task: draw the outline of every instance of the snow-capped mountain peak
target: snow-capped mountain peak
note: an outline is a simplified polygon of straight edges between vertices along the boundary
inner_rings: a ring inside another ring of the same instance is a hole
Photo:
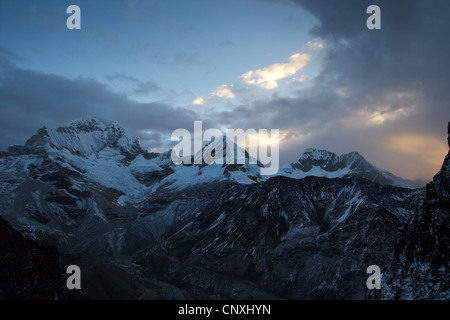
[[[334,166],[340,161],[337,155],[329,151],[325,150],[318,150],[314,148],[307,148],[296,163],[293,164],[294,167],[306,172],[310,170],[314,166],[319,166],[323,169],[329,171],[334,171]]]
[[[116,122],[115,122],[95,118],[91,119],[79,119],[74,121],[68,125],[53,129],[44,127],[38,130],[37,134],[33,135],[23,146],[15,146],[8,148],[9,152],[16,154],[39,154],[49,152],[57,152],[65,149],[74,155],[88,158],[88,157],[101,151],[108,147],[116,149],[125,156],[133,158],[144,151],[141,147],[137,138],[126,133],[124,129]]]
[[[203,148],[194,155],[193,159],[193,163],[197,164],[200,163],[211,163],[216,159],[221,160],[222,164],[258,164],[259,166],[263,166],[243,148],[239,146],[225,136],[220,137],[211,139]],[[219,151],[222,150],[222,158],[215,155],[215,151]],[[232,152],[228,151],[232,150]],[[227,152],[229,153],[227,156]]]
[[[48,130],[51,144],[57,149],[61,149],[65,148],[75,155],[81,155],[87,157],[92,154],[100,151],[107,147],[115,148],[119,149],[122,153],[132,153],[136,155],[143,151],[137,138],[130,135],[126,134],[124,129],[118,123],[97,119],[80,119],[73,122],[68,126],[59,128],[55,130]]]
[[[177,288],[196,288],[188,297],[237,297],[245,299],[273,298],[364,299],[368,294],[359,274],[367,268],[368,259],[373,261],[393,279],[384,288],[408,285],[417,281],[429,291],[448,287],[438,285],[446,275],[446,241],[449,199],[449,154],[440,172],[426,190],[422,189],[410,190],[393,186],[402,182],[396,177],[371,165],[356,151],[339,156],[327,150],[307,149],[297,161],[282,168],[277,177],[260,177],[258,164],[174,164],[171,160],[171,150],[160,154],[142,153],[125,155],[139,142],[114,123],[94,120],[72,122],[69,126],[53,129],[42,128],[22,146],[13,147],[10,152],[0,153],[0,215],[29,237],[55,245],[72,259],[92,264],[93,277],[104,274],[105,266],[111,265],[115,275],[119,266],[127,276],[139,274],[139,280],[153,279],[147,283],[168,283]],[[219,138],[203,146],[203,153],[222,143],[225,150],[236,145]],[[434,268],[432,273],[419,272],[416,277],[408,276],[417,266]],[[395,252],[394,246],[400,225],[410,217],[408,226],[398,239]],[[143,281],[136,281],[136,292],[141,292]],[[122,281],[119,288],[128,290],[128,284]],[[394,255],[395,263],[388,269],[388,263]],[[408,272],[406,282],[397,279]],[[330,266],[330,251],[335,261]],[[413,214],[420,203],[422,210]]]
[[[410,188],[408,182],[386,171],[377,168],[371,164],[357,151],[346,153],[339,156],[332,152],[325,150],[320,150],[313,148],[307,148],[296,162],[287,164],[280,170],[279,175],[300,179],[309,176],[313,176],[333,178],[340,178],[350,176],[359,176],[381,184],[389,185],[393,185]]]
[[[318,167],[327,172],[334,172],[346,169],[357,172],[370,170],[374,168],[358,151],[353,151],[339,156],[332,152],[325,150],[320,150],[313,148],[307,148],[299,158],[300,159],[290,165],[293,169],[297,169],[306,172]]]
[[[129,196],[128,200],[142,198],[146,192],[155,192],[161,188],[184,189],[191,186],[224,180],[230,180],[242,184],[251,184],[269,179],[270,176],[260,176],[262,164],[251,156],[248,151],[240,147],[225,136],[214,139],[204,145],[201,150],[191,157],[191,165],[174,165],[170,159],[170,150],[163,154],[150,154],[140,147],[138,139],[127,133],[117,122],[95,119],[78,119],[68,125],[54,129],[42,128],[23,145],[9,148],[9,154],[13,156],[24,156],[17,159],[17,163],[31,163],[39,168],[39,158],[48,158],[59,166],[72,170],[74,168],[88,178],[105,187],[118,190]],[[379,183],[408,187],[402,180],[387,172],[376,168],[366,161],[362,155],[355,151],[339,156],[330,151],[307,148],[296,162],[288,164],[280,169],[277,176],[285,176],[296,179],[300,179],[310,176],[333,178],[359,176]],[[233,162],[226,158],[228,150],[233,150]],[[222,159],[214,154],[220,150],[222,146]],[[210,163],[217,158],[223,163]]]

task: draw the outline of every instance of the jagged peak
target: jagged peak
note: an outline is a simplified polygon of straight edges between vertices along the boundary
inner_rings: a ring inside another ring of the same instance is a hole
[[[309,158],[313,157],[316,159],[322,158],[326,157],[325,158],[332,156],[335,156],[336,154],[330,151],[322,149],[318,149],[310,147],[311,148],[307,148],[300,157],[301,158]]]
[[[65,148],[75,154],[89,156],[90,154],[98,152],[106,147],[118,148],[121,152],[130,153],[139,153],[143,152],[141,147],[137,138],[125,132],[124,128],[114,121],[105,120],[100,118],[81,118],[71,122],[68,126],[60,127],[55,130],[49,130],[49,135],[53,146],[59,149]]]
[[[74,155],[88,157],[93,153],[97,153],[107,147],[118,149],[124,156],[131,159],[138,154],[145,152],[140,146],[139,139],[127,133],[116,121],[110,121],[98,118],[80,118],[65,126],[61,126],[55,129],[44,127],[40,128],[37,133],[27,140],[24,146],[15,146],[8,149],[11,152],[19,154],[26,154],[45,153],[54,149],[60,150],[67,149]]]
[[[360,154],[360,152],[355,150],[347,153],[344,153],[339,156],[333,152],[327,150],[310,147],[310,148],[305,149],[304,153],[299,157],[298,163],[302,163],[310,161],[317,163],[314,165],[319,165],[327,163],[331,165],[337,163],[342,162],[346,164],[350,164],[353,162],[361,162],[368,163],[366,159]]]
[[[327,150],[316,149],[311,147],[312,148],[307,148],[296,163],[298,165],[303,166],[305,163],[309,169],[312,165],[324,167],[335,164],[339,161],[339,157],[334,153]]]
[[[358,163],[366,163],[368,164],[367,160],[357,151],[350,151],[352,152],[342,154],[339,158],[340,161],[342,161],[348,165]]]
[[[233,148],[234,162],[232,163],[237,163],[243,160],[241,159],[237,159],[238,155],[244,154],[244,163],[256,162],[261,167],[261,163],[252,157],[245,148],[243,148],[238,145],[231,140],[225,135],[218,138],[214,137],[202,147],[202,149],[196,153],[193,157],[193,162],[199,162],[198,159],[202,157],[204,161],[207,156],[213,155],[213,149],[217,150],[220,149],[219,144],[222,144],[223,163],[226,163],[227,151],[228,148]]]
[[[85,132],[102,131],[113,130],[125,133],[125,131],[121,125],[114,121],[107,120],[96,117],[91,118],[80,118],[73,121],[69,124],[65,126],[57,128],[57,130],[69,129],[73,129],[79,132]]]
[[[448,138],[447,138],[449,149],[450,147],[450,120],[448,123]]]
[[[341,177],[357,175],[381,184],[387,184],[410,188],[414,185],[414,182],[408,181],[398,177],[389,172],[377,168],[370,163],[357,151],[352,151],[338,156],[334,153],[326,150],[319,150],[315,148],[308,148],[300,157],[298,161],[286,165],[283,170],[289,176],[298,177],[302,177],[310,175],[314,176]]]
[[[359,151],[355,150],[354,150],[352,151],[351,151],[347,153],[343,153],[341,156],[346,156],[344,155],[353,156],[364,158],[363,157]]]

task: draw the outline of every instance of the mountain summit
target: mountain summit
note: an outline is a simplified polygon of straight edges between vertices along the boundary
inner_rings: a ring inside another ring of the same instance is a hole
[[[101,280],[105,272],[116,275],[117,266],[129,268],[124,273],[146,277],[131,292],[137,292],[151,279],[170,284],[175,290],[159,291],[158,297],[241,298],[363,298],[366,290],[364,277],[367,264],[387,265],[400,224],[411,215],[423,197],[424,191],[397,187],[398,181],[387,173],[372,166],[357,151],[339,156],[329,151],[309,149],[295,162],[282,168],[276,176],[268,177],[259,175],[259,164],[251,164],[245,151],[245,164],[173,164],[170,150],[160,154],[150,153],[140,148],[138,140],[130,135],[117,123],[96,119],[84,119],[56,129],[42,128],[22,146],[15,146],[0,154],[0,214],[17,230],[43,244],[55,244],[63,255],[69,255],[69,262],[92,272],[93,285],[110,291]],[[230,147],[237,151],[237,145],[219,138],[205,145],[201,153],[212,154],[213,147],[222,144],[225,157]],[[130,283],[112,278],[116,292],[128,292],[127,287]],[[99,269],[97,261],[91,261],[92,256],[104,262]],[[95,291],[87,293],[94,298],[99,294]],[[179,288],[194,288],[187,293]]]
[[[260,176],[261,163],[257,160],[256,164],[249,163],[251,158],[247,150],[241,148],[225,137],[210,141],[196,154],[191,157],[191,165],[174,165],[171,160],[171,150],[161,154],[149,153],[142,149],[137,138],[127,133],[117,122],[95,119],[78,119],[68,125],[54,129],[43,127],[22,146],[11,146],[6,153],[2,153],[9,164],[14,163],[28,166],[24,177],[30,173],[35,174],[36,170],[43,171],[40,159],[46,159],[57,166],[73,171],[105,187],[118,190],[124,194],[123,199],[140,199],[148,192],[155,192],[160,189],[182,189],[215,181],[229,180],[242,184],[260,183],[275,176]],[[363,156],[356,151],[338,156],[330,151],[308,148],[297,161],[281,167],[276,176],[284,176],[295,179],[302,179],[309,176],[332,178],[342,178],[356,176],[385,185],[391,185],[410,188],[408,182],[388,172],[375,167],[365,160]],[[223,145],[223,164],[205,164],[204,157],[212,157],[218,143]],[[230,164],[226,162],[226,150],[234,149],[234,163]],[[242,151],[243,159],[238,159],[238,151]],[[195,164],[200,157],[204,158],[200,164]],[[244,160],[242,164],[237,164],[238,160]]]
[[[286,165],[280,169],[279,175],[300,179],[308,176],[312,176],[332,178],[341,178],[353,176],[358,176],[375,182],[384,185],[391,185],[409,188],[413,188],[409,181],[400,178],[387,171],[377,168],[368,162],[359,152],[355,151],[343,154],[339,156],[332,152],[325,150],[318,150],[314,148],[307,148],[297,161]]]
[[[56,128],[58,129],[48,129],[44,127],[38,130],[38,132],[27,141],[24,146],[14,146],[9,148],[8,151],[14,154],[31,154],[40,153],[54,149],[61,151],[64,149],[77,156],[88,157],[93,154],[97,154],[106,148],[114,148],[118,150],[123,154],[129,156],[145,152],[140,146],[138,139],[125,133],[125,131],[118,123],[95,118],[93,119],[82,119],[76,120],[67,126]]]

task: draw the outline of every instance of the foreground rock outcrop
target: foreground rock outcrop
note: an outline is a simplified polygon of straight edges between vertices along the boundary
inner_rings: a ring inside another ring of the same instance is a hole
[[[405,224],[396,242],[394,259],[383,279],[383,285],[380,292],[374,292],[372,297],[380,299],[441,299],[445,300],[450,299],[450,281],[449,277],[450,263],[449,247],[450,229],[450,151],[446,156],[441,169],[426,187],[426,197],[423,204],[419,210],[412,218],[409,223]],[[448,127],[448,143],[450,148],[450,121]]]
[[[59,254],[57,248],[53,246],[41,246],[31,239],[24,238],[19,232],[13,229],[9,223],[0,217],[0,299],[31,300],[75,299],[80,297],[77,293],[69,291],[66,287],[66,278],[59,266]]]

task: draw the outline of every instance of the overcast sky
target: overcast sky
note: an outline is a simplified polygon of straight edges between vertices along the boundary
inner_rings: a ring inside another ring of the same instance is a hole
[[[42,126],[54,127],[65,125],[78,118],[100,117],[118,122],[140,139],[142,146],[152,151],[161,151],[171,147],[170,135],[177,127],[192,130],[194,120],[202,120],[205,128],[280,129],[282,139],[280,147],[281,163],[295,161],[307,147],[326,149],[338,154],[358,150],[371,163],[404,178],[430,180],[439,169],[448,150],[446,139],[447,123],[450,119],[450,41],[450,0],[428,0],[389,1],[369,0],[299,0],[295,1],[245,0],[95,0],[0,0],[0,149],[4,150],[11,144],[22,144]],[[76,3],[81,9],[81,30],[68,30],[66,7]],[[366,7],[376,3],[381,9],[381,30],[368,30]]]

